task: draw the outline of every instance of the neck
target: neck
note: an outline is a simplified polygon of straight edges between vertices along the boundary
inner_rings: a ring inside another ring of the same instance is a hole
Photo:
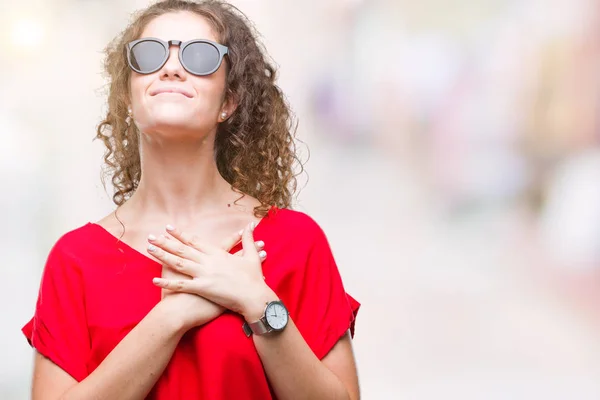
[[[214,156],[214,138],[196,142],[172,143],[154,141],[142,135],[140,142],[141,178],[137,189],[127,203],[130,213],[138,218],[150,216],[154,219],[167,220],[176,225],[181,221],[187,221],[194,220],[198,215],[215,212],[226,209],[238,197],[237,193],[233,192],[230,185],[219,173]]]

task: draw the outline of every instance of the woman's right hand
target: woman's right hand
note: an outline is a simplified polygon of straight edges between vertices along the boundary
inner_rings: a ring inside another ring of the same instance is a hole
[[[173,292],[169,290],[163,289],[162,296],[161,305],[167,307],[167,312],[170,318],[175,318],[177,325],[186,331],[194,327],[203,325],[211,321],[221,315],[226,309],[200,296],[193,294]],[[191,279],[191,277],[179,273],[168,267],[163,266],[162,271],[162,277],[168,279],[178,279],[180,280]],[[230,251],[241,239],[241,234],[239,232],[227,239],[221,244],[221,248]],[[265,244],[261,241],[254,242],[258,250],[262,250]],[[167,236],[163,235],[157,240],[172,240]],[[241,250],[234,254],[241,256]],[[193,246],[191,241],[188,245]]]

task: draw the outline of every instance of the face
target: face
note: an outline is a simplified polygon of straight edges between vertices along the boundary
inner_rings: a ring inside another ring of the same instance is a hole
[[[202,139],[215,131],[218,123],[222,121],[221,114],[224,110],[229,115],[231,111],[224,102],[225,79],[226,81],[224,61],[215,73],[205,76],[198,76],[191,74],[184,69],[179,60],[179,46],[171,46],[169,58],[161,69],[151,74],[141,74],[131,71],[131,107],[135,122],[141,132],[151,137],[158,136],[181,139]],[[150,22],[145,28],[141,37],[155,37],[166,41],[179,40],[183,42],[194,39],[206,39],[219,42],[210,25],[203,17],[187,12],[181,12],[161,15]],[[161,92],[166,89],[172,90],[169,92]]]

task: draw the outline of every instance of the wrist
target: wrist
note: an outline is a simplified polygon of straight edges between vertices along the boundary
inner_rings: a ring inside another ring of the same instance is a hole
[[[278,297],[272,289],[265,285],[265,287],[258,291],[253,295],[247,298],[241,309],[241,314],[244,318],[246,322],[251,323],[257,321],[264,316],[264,312],[269,302],[279,300]]]
[[[167,296],[157,303],[153,310],[154,313],[156,313],[163,326],[170,332],[174,334],[178,334],[182,335],[190,328],[184,319],[180,315],[177,309],[171,306],[170,302]]]

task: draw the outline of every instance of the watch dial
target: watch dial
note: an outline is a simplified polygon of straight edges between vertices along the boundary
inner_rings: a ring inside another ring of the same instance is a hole
[[[286,325],[288,321],[288,313],[286,308],[282,304],[278,303],[272,303],[268,308],[266,314],[266,318],[268,323],[272,328],[276,330],[283,329]]]

